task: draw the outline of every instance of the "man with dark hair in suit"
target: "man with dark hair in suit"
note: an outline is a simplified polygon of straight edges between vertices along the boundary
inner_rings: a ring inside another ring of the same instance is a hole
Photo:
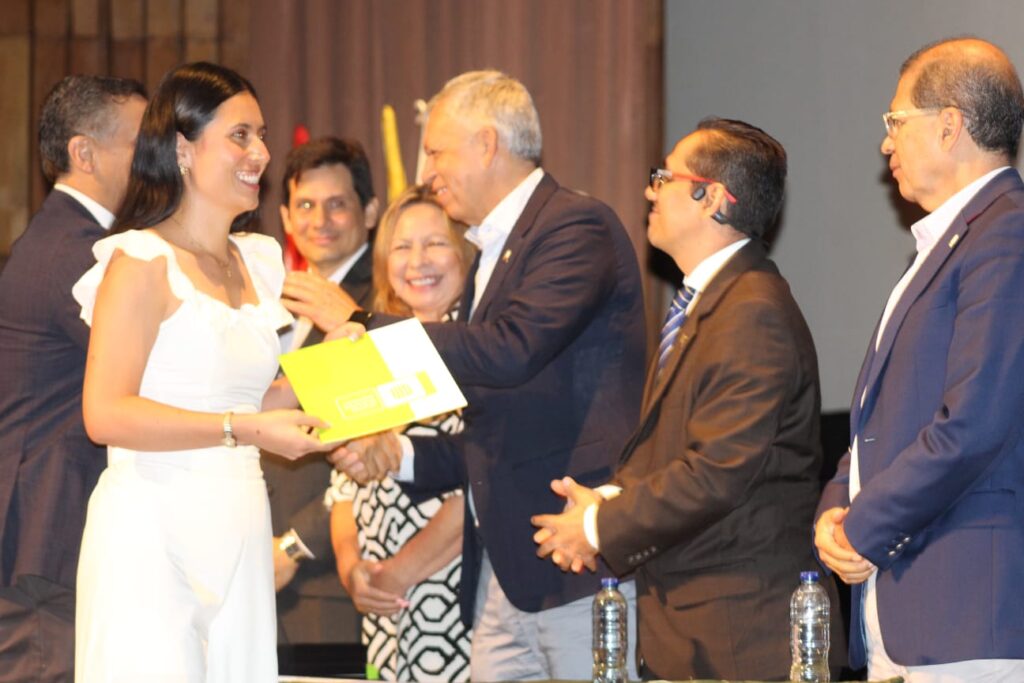
[[[467,235],[482,251],[468,276],[457,322],[425,327],[466,396],[465,431],[456,437],[380,439],[355,443],[333,457],[357,479],[391,467],[416,490],[439,491],[460,487],[468,491],[464,532],[461,599],[463,621],[472,626],[471,676],[472,680],[589,679],[591,672],[591,603],[600,585],[599,576],[567,574],[533,556],[531,513],[561,509],[561,501],[546,488],[551,479],[569,474],[594,486],[606,479],[637,418],[645,347],[642,290],[635,250],[614,212],[603,203],[562,187],[539,167],[542,146],[539,116],[524,85],[497,71],[475,71],[452,78],[432,100],[424,137],[425,179],[450,217],[471,225]],[[623,591],[632,599],[632,582]]]
[[[783,200],[788,158],[780,143],[760,129],[735,119],[707,119],[675,146],[663,169],[653,171],[645,195],[652,204],[647,226],[650,243],[670,255],[685,276],[666,318],[658,353],[649,370],[639,426],[624,450],[613,484],[593,491],[566,477],[551,484],[570,504],[562,515],[537,515],[539,552],[567,569],[593,568],[597,553],[620,575],[637,573],[640,674],[646,679],[789,679],[789,600],[802,571],[816,566],[806,534],[817,501],[821,451],[819,436],[820,397],[816,356],[810,332],[785,280],[767,254],[762,238],[777,219]]]
[[[75,586],[78,558],[88,499],[106,462],[105,448],[90,442],[84,431],[81,398],[89,331],[71,294],[72,286],[95,261],[91,245],[106,234],[125,195],[135,140],[146,104],[144,87],[132,80],[71,75],[56,85],[43,104],[39,132],[43,174],[55,186],[14,246],[0,279],[0,580],[0,681],[71,681],[73,677]]]
[[[374,194],[370,164],[362,146],[355,141],[325,136],[292,149],[286,158],[280,213],[283,227],[309,265],[308,271],[290,273],[285,285],[286,305],[297,315],[295,325],[281,336],[283,353],[322,341],[325,331],[312,323],[308,314],[314,310],[319,321],[330,317],[337,306],[345,307],[345,318],[353,305],[370,308],[372,299],[372,250],[369,236],[378,219],[379,203]],[[274,543],[279,643],[358,642],[358,616],[336,575],[325,496],[332,467],[319,455],[292,461],[264,453],[263,466],[271,505]]]
[[[870,678],[901,676],[909,683],[1024,680],[1024,597],[1019,584],[1024,572],[1024,334],[1024,184],[1014,167],[1024,120],[1024,93],[1018,73],[1000,48],[981,40],[962,37],[925,46],[906,60],[884,120],[886,133],[881,146],[902,197],[930,213],[912,226],[918,255],[892,291],[872,338],[855,388],[851,413],[851,446],[819,503],[815,539],[822,561],[852,587],[851,663],[856,667],[867,665]]]

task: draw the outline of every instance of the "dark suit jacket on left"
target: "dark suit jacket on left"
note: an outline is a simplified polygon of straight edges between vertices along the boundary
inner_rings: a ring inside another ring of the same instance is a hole
[[[816,355],[810,333],[786,283],[759,243],[751,242],[739,250],[712,280],[685,321],[660,377],[649,371],[639,428],[625,448],[615,482],[624,488],[621,495],[599,506],[598,527],[601,555],[619,575],[636,571],[638,599],[638,650],[644,677],[679,679],[788,679],[790,656],[788,647],[789,599],[802,570],[816,569],[808,530],[817,499],[820,463],[819,418],[820,399]],[[841,623],[834,618],[834,647],[842,660]],[[827,580],[837,614],[834,586]]]
[[[339,608],[348,612],[340,615],[337,601],[349,599],[336,574],[335,558],[330,540],[329,515],[323,504],[324,494],[329,484],[331,467],[321,454],[312,454],[297,461],[288,461],[280,457],[264,453],[262,465],[270,499],[273,533],[278,536],[293,528],[318,559],[302,561],[292,582],[278,593],[279,641],[284,642],[329,642],[338,638],[339,629],[346,634],[352,630],[351,642],[358,640],[358,617],[349,605]],[[369,309],[372,305],[372,242],[342,281],[341,286],[361,307]],[[307,346],[323,341],[323,332],[314,327],[302,345]]]
[[[95,261],[91,248],[106,232],[76,199],[60,191],[52,191],[17,242],[0,276],[0,531],[0,578],[4,586],[13,585],[20,575],[37,575],[73,590],[88,499],[106,463],[106,449],[89,442],[84,429],[81,398],[89,331],[71,294],[74,283]]]

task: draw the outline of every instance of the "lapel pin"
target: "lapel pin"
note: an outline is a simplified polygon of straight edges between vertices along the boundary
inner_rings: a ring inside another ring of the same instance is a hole
[[[502,256],[502,262],[504,263],[508,263],[511,257],[512,253],[511,249],[506,249]]]
[[[949,248],[951,249],[958,243],[960,236],[959,234],[954,234],[951,238],[948,243]]]

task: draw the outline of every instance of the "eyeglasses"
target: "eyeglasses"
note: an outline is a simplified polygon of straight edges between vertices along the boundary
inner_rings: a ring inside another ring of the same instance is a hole
[[[649,186],[652,191],[656,193],[667,183],[677,180],[688,180],[692,182],[707,184],[716,183],[722,185],[725,193],[726,199],[732,204],[738,204],[738,200],[725,188],[724,184],[712,179],[688,174],[675,173],[667,169],[652,168],[650,171],[649,182]]]
[[[942,110],[942,107],[932,107],[928,108],[920,108],[892,111],[882,114],[882,118],[888,135],[892,137],[898,132],[903,123],[908,119],[914,117],[936,114]]]

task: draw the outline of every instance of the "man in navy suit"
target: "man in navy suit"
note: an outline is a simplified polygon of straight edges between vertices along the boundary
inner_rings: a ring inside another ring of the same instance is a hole
[[[637,419],[642,389],[645,343],[642,292],[636,253],[615,213],[601,202],[564,188],[540,168],[541,138],[538,114],[524,85],[497,71],[468,72],[450,81],[432,101],[423,145],[427,158],[424,177],[449,215],[472,226],[467,235],[482,250],[469,275],[456,323],[427,326],[430,336],[467,397],[464,433],[458,437],[403,440],[399,478],[424,491],[468,489],[461,596],[463,619],[473,627],[471,674],[473,680],[588,679],[591,674],[591,601],[608,569],[593,575],[568,574],[535,556],[530,515],[561,510],[563,502],[547,488],[550,480],[568,475],[591,486],[606,481]],[[346,465],[362,444],[338,455]],[[349,474],[363,478],[373,466],[364,466]],[[635,595],[631,581],[624,592]]]
[[[83,424],[81,395],[89,332],[71,295],[72,286],[95,261],[91,245],[105,234],[125,194],[134,144],[146,102],[143,87],[135,81],[75,75],[64,79],[49,94],[42,109],[39,133],[43,172],[56,185],[15,245],[0,279],[0,578],[0,681],[72,681],[73,660],[74,590],[80,544],[89,495],[106,463],[105,449],[88,441]],[[131,539],[125,539],[125,552],[130,552]]]
[[[852,446],[818,506],[815,542],[823,562],[854,588],[850,654],[854,667],[868,666],[870,679],[901,675],[908,681],[1024,681],[1024,595],[1019,588],[1024,569],[1024,182],[1010,165],[1017,153],[1024,113],[1021,83],[1008,58],[994,45],[975,39],[953,39],[924,47],[905,61],[885,122],[887,134],[881,146],[903,197],[930,213],[911,228],[917,242],[917,258],[894,288],[873,336],[856,386],[851,413]]]

